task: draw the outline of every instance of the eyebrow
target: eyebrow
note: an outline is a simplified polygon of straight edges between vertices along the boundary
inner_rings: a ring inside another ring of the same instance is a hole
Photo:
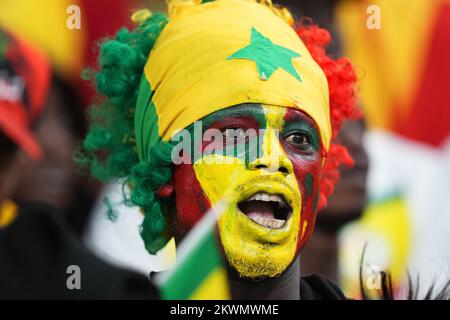
[[[308,114],[300,110],[291,108],[288,108],[288,110],[285,116],[285,122],[295,121],[302,120],[307,122],[312,126],[314,127],[315,126],[315,122],[312,120]]]
[[[300,122],[308,124],[311,129],[313,129],[318,132],[319,130],[317,125],[315,121],[306,113],[300,110],[289,108],[287,113],[286,114],[284,119],[285,123],[289,123],[296,122],[300,121]]]
[[[317,128],[311,120],[306,118],[300,117],[293,117],[286,120],[282,130],[286,130],[290,127],[294,127],[298,126],[304,128],[305,126],[309,129],[313,131],[314,131],[314,133],[318,134],[318,130]]]

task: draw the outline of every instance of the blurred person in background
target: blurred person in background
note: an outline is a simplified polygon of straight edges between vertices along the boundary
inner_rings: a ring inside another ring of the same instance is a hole
[[[0,227],[7,225],[13,221],[17,212],[17,205],[12,199],[17,190],[24,171],[33,166],[35,162],[40,160],[45,156],[39,138],[35,132],[35,127],[44,110],[49,92],[51,77],[51,72],[48,60],[37,50],[4,30],[0,28],[0,169]]]
[[[36,198],[18,203],[11,201],[15,194],[23,174],[34,169],[36,162],[46,158],[49,149],[42,147],[47,143],[46,134],[63,134],[67,128],[53,129],[54,126],[70,126],[70,123],[50,122],[48,117],[42,117],[46,110],[62,102],[60,89],[52,79],[50,62],[40,51],[27,42],[8,31],[0,28],[0,199],[0,299],[70,299],[93,298],[153,299],[158,297],[156,290],[146,278],[125,270],[115,268],[98,259],[83,247],[66,220],[63,212],[45,203],[56,199]],[[77,266],[83,275],[80,281],[80,290],[68,290],[68,271],[71,266]],[[68,140],[64,137],[53,137],[49,140],[71,156],[71,145],[65,146]],[[44,118],[50,124],[41,126]]]
[[[43,152],[43,157],[22,170],[20,176],[16,176],[17,186],[12,196],[18,204],[33,201],[44,201],[60,209],[75,232],[81,236],[89,217],[92,205],[96,198],[101,185],[78,172],[73,160],[73,155],[86,130],[85,109],[92,102],[93,92],[89,85],[81,79],[81,73],[85,67],[94,65],[96,52],[93,48],[96,42],[116,31],[119,27],[125,25],[131,9],[138,2],[122,0],[71,1],[49,0],[40,1],[19,0],[17,1],[0,1],[0,24],[15,32],[44,52],[49,58],[52,70],[51,87],[46,107],[41,120],[36,127],[36,136],[40,139]],[[70,26],[69,21],[74,18],[79,18],[79,29]],[[79,16],[73,16],[77,9],[79,9]]]
[[[414,279],[420,276],[421,290],[433,284],[438,287],[445,286],[449,279],[450,251],[450,207],[448,199],[450,188],[450,85],[448,78],[450,71],[450,3],[444,0],[385,1],[381,0],[338,1],[334,20],[341,37],[343,51],[355,64],[359,80],[359,99],[366,118],[367,128],[363,142],[370,158],[370,168],[368,176],[368,206],[360,221],[346,227],[340,235],[340,277],[344,290],[350,296],[359,297],[359,280],[357,276],[360,265],[362,248],[367,244],[364,271],[366,277],[383,269],[389,269],[392,273],[394,290],[398,292],[407,280],[406,269]]]

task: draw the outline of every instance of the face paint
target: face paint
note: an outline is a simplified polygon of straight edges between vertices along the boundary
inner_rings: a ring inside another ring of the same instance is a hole
[[[176,223],[175,227],[180,235],[186,233],[202,216],[211,206],[211,202],[206,196],[196,177],[193,166],[188,164],[182,164],[175,167],[174,174],[174,187],[176,194],[175,198],[177,211]],[[250,129],[257,130],[260,128],[265,128],[265,118],[263,109],[258,104],[244,104],[237,107],[233,107],[216,112],[202,119],[202,126],[204,130],[209,129],[215,129],[224,131],[228,128],[234,128],[238,127],[246,130]],[[208,147],[208,143],[201,141],[192,141],[192,154],[186,155],[195,161],[195,150],[200,149],[204,150]],[[190,136],[194,136],[195,125],[190,125],[187,129]],[[240,158],[250,159],[250,156],[238,154]],[[223,144],[223,154],[227,153],[227,146]],[[202,157],[201,161],[207,162]],[[246,151],[250,150],[247,145]],[[211,159],[214,157],[207,157]]]
[[[245,156],[236,151],[232,157],[227,150],[240,144],[250,147],[249,140],[235,140],[233,146],[224,143],[223,152],[204,156],[192,165],[176,166],[174,176],[178,221],[182,221],[192,226],[210,206],[225,198],[228,204],[218,223],[221,241],[226,256],[231,266],[243,276],[252,278],[276,276],[285,270],[294,260],[300,247],[298,239],[306,237],[313,222],[307,223],[304,217],[310,218],[312,213],[304,212],[312,209],[319,173],[311,170],[321,167],[320,147],[317,130],[312,121],[300,111],[294,110],[294,115],[290,114],[291,109],[271,106],[251,106],[232,107],[215,113],[203,119],[204,128],[215,128],[225,132],[227,128],[255,129],[258,133],[257,148],[261,150],[255,158],[250,155],[248,148],[243,148]],[[202,149],[207,146],[203,142]],[[319,164],[314,166],[311,162]]]
[[[301,192],[303,201],[302,204],[302,213],[300,223],[300,228],[301,232],[297,243],[297,254],[301,250],[311,235],[314,228],[322,169],[323,157],[323,146],[320,141],[319,132],[315,123],[303,113],[293,109],[287,109],[285,117],[285,124],[280,141],[294,168],[294,173],[297,179]],[[309,142],[302,145],[294,146],[286,141],[290,135],[296,135]]]

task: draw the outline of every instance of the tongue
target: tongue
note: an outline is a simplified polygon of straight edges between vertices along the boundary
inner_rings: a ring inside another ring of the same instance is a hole
[[[258,217],[268,219],[273,219],[275,218],[273,209],[272,205],[268,202],[262,201],[250,201],[242,203],[241,203],[239,207],[240,207],[241,211],[246,214],[249,218],[254,218]]]

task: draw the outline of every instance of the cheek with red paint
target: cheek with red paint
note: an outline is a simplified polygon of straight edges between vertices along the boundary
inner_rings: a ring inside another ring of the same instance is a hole
[[[294,171],[300,190],[302,197],[302,210],[299,233],[298,235],[297,252],[299,252],[309,238],[314,228],[315,219],[317,207],[317,195],[319,192],[319,184],[322,167],[322,157],[318,157],[313,159],[306,159],[303,157],[295,154],[291,152],[287,152],[288,157],[293,165]],[[286,146],[285,150],[289,148]],[[306,227],[303,225],[307,223]]]
[[[183,164],[175,166],[173,180],[175,192],[176,216],[176,227],[179,232],[183,234],[193,227],[195,224],[211,206],[202,189],[196,177],[192,164]]]

